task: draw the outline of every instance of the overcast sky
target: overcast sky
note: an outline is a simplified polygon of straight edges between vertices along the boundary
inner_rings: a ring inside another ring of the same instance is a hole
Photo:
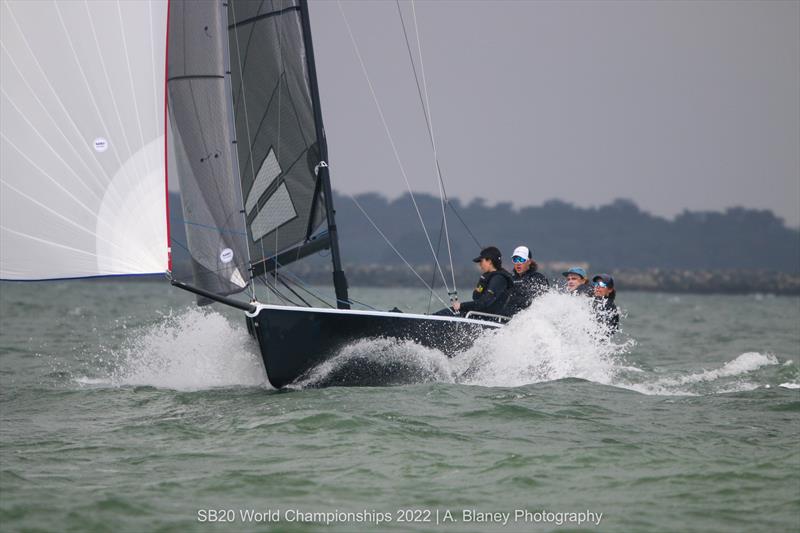
[[[518,206],[536,205],[555,197],[583,206],[603,204],[621,196],[656,214],[671,216],[683,210],[719,210],[735,205],[772,209],[792,226],[800,226],[800,2],[791,0],[775,2],[638,2],[438,1],[417,1],[416,8],[435,137],[448,194],[467,201],[480,196],[490,203],[509,201]],[[377,191],[394,198],[407,189],[336,2],[315,1],[310,8],[334,188],[349,193]],[[395,1],[343,1],[342,3],[413,190],[437,191],[433,159]],[[412,47],[416,44],[410,2],[401,2]]]

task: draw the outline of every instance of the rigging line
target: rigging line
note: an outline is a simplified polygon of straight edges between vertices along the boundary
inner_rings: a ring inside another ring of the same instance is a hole
[[[355,303],[361,305],[374,311],[382,311],[370,305],[363,302],[361,302],[350,297],[348,297],[348,301],[345,303],[351,303],[349,304]]]
[[[382,312],[382,310],[376,308],[371,306],[368,304],[349,298],[347,300],[339,299],[337,299],[337,303],[338,302],[346,303],[350,305],[356,304],[361,305],[374,311]]]
[[[302,306],[293,301],[279,290],[277,284],[275,284],[271,287],[267,286],[277,295],[285,301],[297,307],[302,307]],[[291,292],[295,293],[290,287],[285,285],[285,284],[281,278],[281,283],[287,287]],[[264,282],[267,283],[266,278],[267,277],[263,277]],[[302,300],[300,301],[306,302],[298,295],[297,296]],[[306,303],[307,306],[310,307],[311,306]]]
[[[77,159],[84,167],[100,188],[111,191],[115,194],[109,198],[119,200],[115,205],[119,210],[122,205],[122,200],[117,195],[116,190],[106,187],[109,182],[104,183],[98,176],[89,166],[83,158],[78,152],[73,143],[67,136],[65,132],[61,129],[58,123],[38,96],[31,85],[21,71],[13,57],[4,44],[0,40],[0,47],[6,54],[25,85],[28,89],[28,93],[35,98],[37,102],[60,134]],[[75,129],[80,135],[80,133],[71,118],[66,111],[60,100],[58,100],[62,108]],[[68,168],[75,173],[74,169],[64,161],[63,162]],[[6,98],[16,107],[8,94],[6,94]],[[106,177],[103,169],[100,167],[101,172],[100,176]],[[84,144],[85,148],[91,154],[90,149]],[[29,120],[21,113],[20,113],[27,122]],[[91,158],[99,165],[96,158]],[[52,85],[50,87],[52,92]],[[86,187],[89,188],[87,183]]]
[[[312,291],[310,289],[306,288],[306,284],[296,275],[285,272],[283,274],[284,278],[289,277],[290,281],[296,284],[298,288],[299,288],[315,298],[330,308],[336,308]]]
[[[283,277],[279,279],[280,283],[294,295],[302,302],[308,307],[311,307],[311,305],[291,287],[286,282],[283,278]],[[276,281],[278,281],[278,278],[276,277]]]
[[[281,115],[282,107],[282,94],[281,85],[285,74],[285,70],[282,37],[282,24],[278,25],[278,17],[273,17],[273,21],[278,43],[279,70],[278,81],[278,86],[277,90],[278,94],[277,127],[277,145],[275,155],[276,161],[280,162],[281,148],[282,139],[281,135],[282,127]],[[274,252],[277,254],[279,246],[279,225],[274,229],[275,239],[275,245]],[[276,259],[273,276],[277,285],[278,280],[278,263]],[[264,205],[258,208],[258,214],[266,205],[266,201]],[[287,92],[288,90],[288,79],[287,81]]]
[[[432,126],[432,119],[429,115],[429,100],[426,104],[428,94],[426,82],[423,68],[423,85],[425,88],[425,96],[423,99],[423,94],[416,68],[399,0],[396,0],[396,3],[411,66],[418,92],[418,94],[432,148],[436,170],[443,221],[444,232],[446,236],[453,288],[453,295],[457,300],[457,287],[455,279],[452,255],[450,245],[449,232],[447,224],[445,206],[446,193],[440,167]],[[417,29],[416,16],[414,16],[415,31],[417,31],[417,41],[421,66],[423,66],[422,60],[421,47],[419,40],[419,34]]]
[[[268,290],[275,294],[279,298],[285,302],[297,307],[302,307],[293,301],[283,294],[277,289],[277,285],[271,287],[264,276],[262,279],[264,283]]]
[[[436,146],[431,109],[423,59],[420,36],[416,15],[415,0],[411,0],[414,25],[417,41],[417,46],[423,83],[426,105],[422,108],[428,118],[426,122],[429,128],[429,134],[433,148],[434,160],[437,172],[442,214],[451,272],[453,289],[457,301],[457,289],[448,229],[444,199],[445,194],[443,178],[441,174],[438,155],[438,151]]]
[[[315,293],[304,287],[302,283],[298,280],[293,280],[289,277],[290,281],[296,284],[297,287],[305,292],[319,301],[324,305],[330,308],[335,308],[333,305],[326,301]],[[288,276],[285,272],[282,277],[286,278]]]
[[[247,147],[251,170],[251,176],[255,184],[256,175],[253,161],[252,142],[246,99],[245,77],[243,73],[243,66],[241,52],[239,42],[239,34],[238,27],[234,24],[233,31],[236,44],[236,53],[238,70],[242,73],[240,83],[239,91],[241,95],[241,100],[244,113],[245,128],[247,136]],[[235,2],[230,2],[230,6],[234,21],[237,20]],[[250,270],[250,281],[253,298],[255,298],[255,289],[252,274]],[[244,184],[241,179],[241,168],[240,171],[240,181],[242,181],[242,203],[245,203]],[[238,158],[239,145],[237,139],[237,144],[233,156]],[[245,230],[247,229],[247,213],[243,213]],[[261,243],[262,253],[262,261],[265,257],[262,239]],[[255,26],[250,27],[250,35],[251,37]],[[249,253],[250,249],[249,243],[245,242]],[[238,137],[234,126],[234,135]],[[252,266],[252,256],[249,259]],[[248,51],[249,49],[249,38],[248,40]]]
[[[441,244],[443,233],[443,224],[440,224],[439,239],[437,245],[437,257],[441,248]],[[434,269],[431,285],[432,288],[435,288],[435,284],[437,271]],[[427,310],[428,315],[430,313],[430,309],[432,302],[432,292],[429,297],[428,312]]]
[[[477,238],[472,232],[455,207],[448,199],[447,202],[447,206],[451,208],[470,236],[478,247],[479,248],[483,248],[482,244],[481,244]]]
[[[285,271],[281,274],[283,278],[289,278],[289,281],[295,284],[296,286],[331,308],[335,308],[333,306],[317,295],[304,287],[305,283],[297,275],[289,273]],[[363,306],[372,310],[379,311],[378,309],[368,304],[361,302],[348,296],[348,300],[337,299],[336,301],[350,304],[354,303]]]
[[[445,288],[449,292],[441,266],[435,254],[431,240],[425,225],[406,173],[380,104],[375,91],[351,28],[345,14],[340,0],[336,1],[346,26],[351,41],[370,90],[372,96],[391,146],[402,175],[406,184],[413,204],[435,262],[436,266],[439,270],[442,277]]]
[[[449,305],[442,300],[439,295],[434,293],[433,290],[408,262],[390,241],[361,206],[353,195],[348,194],[357,207],[372,225],[375,229],[383,238],[390,247],[406,265],[412,272],[423,284],[427,288],[428,288],[445,307],[449,307]]]
[[[400,19],[409,56],[421,105],[426,123],[427,129],[434,153],[436,165],[437,174],[441,183],[441,189],[443,193],[444,202],[451,208],[478,247],[483,247],[453,205],[449,201],[444,184],[443,176],[438,158],[438,152],[436,152],[431,123],[429,119],[418,76],[410,44],[408,38],[403,16],[399,4],[399,0],[396,0]],[[420,52],[420,62],[422,66],[421,51],[421,46],[419,46]],[[416,27],[416,17],[415,19],[415,29]],[[427,85],[426,87],[426,96],[427,94]]]
[[[235,13],[228,14],[228,2],[222,1],[218,7],[221,11],[220,17],[224,22],[223,26],[217,28],[222,38],[223,57],[222,61],[223,71],[223,87],[226,103],[225,107],[227,123],[230,130],[229,147],[223,148],[230,159],[228,169],[232,173],[233,189],[240,195],[232,203],[233,209],[226,216],[226,220],[234,224],[233,219],[240,214],[244,238],[231,244],[243,244],[246,263],[240,265],[247,270],[245,274],[249,288],[251,302],[257,301],[255,286],[250,268],[252,261],[252,252],[247,241],[247,214],[244,208],[245,194],[239,157],[238,138],[236,127],[236,115],[233,104],[233,69],[230,45],[230,33],[227,28],[227,24],[231,15],[235,17]],[[231,5],[231,10],[235,9]]]
[[[444,186],[444,180],[439,162],[439,154],[436,148],[436,141],[434,140],[432,123],[433,119],[430,115],[430,101],[428,101],[428,88],[425,76],[424,64],[422,62],[422,46],[419,39],[419,31],[417,27],[416,11],[414,11],[414,29],[417,35],[417,48],[419,52],[419,60],[422,71],[422,83],[425,88],[425,97],[423,98],[413,54],[411,50],[411,45],[408,40],[408,35],[402,9],[400,7],[400,0],[395,0],[397,7],[397,13],[400,18],[400,24],[403,29],[403,35],[408,53],[408,57],[417,87],[417,92],[428,133],[428,138],[431,142],[431,147],[433,151],[433,159],[436,166],[437,184],[439,188],[439,200],[441,204],[444,232],[447,242],[447,254],[450,261],[450,272],[453,284],[453,295],[458,300],[458,287],[456,283],[455,270],[453,266],[453,256],[450,246],[450,233],[447,227],[447,215],[445,209],[445,199],[447,195]],[[439,253],[437,246],[437,258]],[[412,0],[412,9],[414,5]],[[441,235],[439,243],[441,244]],[[430,309],[430,300],[428,304]]]

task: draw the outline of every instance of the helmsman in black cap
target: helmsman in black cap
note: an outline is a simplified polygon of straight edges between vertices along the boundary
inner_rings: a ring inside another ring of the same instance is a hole
[[[501,253],[497,247],[491,246],[483,249],[473,262],[477,263],[482,273],[472,295],[472,301],[464,302],[456,302],[452,308],[444,309],[435,314],[448,314],[457,313],[464,316],[471,311],[493,314],[504,315],[506,306],[513,283],[511,274],[502,268]]]

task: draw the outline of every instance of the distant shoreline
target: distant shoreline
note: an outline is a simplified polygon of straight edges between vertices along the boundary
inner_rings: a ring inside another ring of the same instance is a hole
[[[646,269],[640,270],[627,269],[612,272],[619,292],[637,292],[691,294],[768,294],[800,296],[800,273],[790,273],[761,270],[694,271],[686,270]],[[406,266],[385,265],[346,265],[345,270],[349,285],[353,287],[424,288],[420,281]],[[318,286],[331,284],[331,274],[329,270],[294,265],[290,270],[292,275],[300,278],[305,283]],[[113,276],[85,279],[44,281],[44,283],[63,282],[122,282],[165,282],[164,275],[158,274],[149,276]],[[474,269],[462,269],[455,274],[461,290],[471,285],[478,275]],[[414,268],[429,284],[433,278],[433,267],[429,265],[419,265]],[[541,269],[551,282],[560,282],[561,277],[555,270]],[[437,275],[436,288],[442,290],[441,282]],[[5,283],[20,283],[12,280]]]

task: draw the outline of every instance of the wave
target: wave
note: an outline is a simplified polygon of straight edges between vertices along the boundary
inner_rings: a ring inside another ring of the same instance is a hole
[[[644,394],[665,395],[682,395],[715,394],[746,391],[756,389],[763,386],[747,378],[757,371],[765,367],[780,365],[778,358],[771,354],[764,354],[757,352],[747,352],[724,364],[719,368],[669,377],[651,379],[638,383],[621,383],[620,385]]]

